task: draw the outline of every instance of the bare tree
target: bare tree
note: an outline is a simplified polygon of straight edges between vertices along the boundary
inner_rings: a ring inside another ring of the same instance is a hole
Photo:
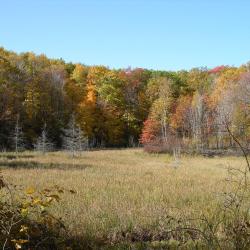
[[[242,143],[247,151],[248,148],[249,140],[247,136],[247,132],[249,128],[250,124],[250,100],[249,102],[250,94],[250,74],[245,74],[239,82],[232,87],[224,91],[223,97],[221,97],[220,101],[217,107],[217,111],[216,124],[218,124],[217,129],[217,136],[220,142],[223,137],[228,136],[228,129],[230,129],[239,140],[242,140]],[[230,140],[230,147],[233,143],[235,147],[237,143],[233,140],[232,136],[229,136]]]
[[[231,91],[227,90],[228,91],[225,90],[224,94],[217,106],[215,122],[217,125],[216,130],[217,128],[216,134],[217,132],[218,146],[219,149],[225,146],[223,144],[223,139],[224,137],[228,137],[228,134],[225,125],[226,123],[228,127],[231,127],[233,122],[233,115],[235,107],[234,108],[234,103]],[[232,138],[230,137],[229,137],[230,139]]]
[[[241,108],[240,112],[241,117],[243,118],[240,124],[241,126],[240,128],[244,143],[244,147],[250,152],[250,139],[248,135],[248,132],[250,128],[250,72],[246,72],[248,73],[243,74],[238,84],[238,87],[236,92],[235,90],[236,99],[239,104]]]
[[[51,151],[54,147],[53,143],[48,139],[47,133],[46,124],[44,124],[43,129],[41,134],[38,138],[36,144],[34,146],[36,150],[43,153],[44,154],[49,151]]]
[[[74,116],[73,114],[69,122],[67,129],[64,129],[63,148],[70,152],[73,158],[74,157],[76,156],[76,152],[80,152],[87,148],[87,138],[85,137],[83,132],[77,124]]]
[[[20,118],[18,114],[16,120],[15,128],[12,138],[14,144],[15,152],[17,153],[24,149],[24,140],[23,136],[22,127],[21,128],[19,120]]]
[[[193,139],[195,140],[196,148],[197,152],[198,152],[203,149],[203,133],[204,119],[205,109],[204,104],[204,100],[203,96],[199,93],[197,92],[194,98],[194,103],[192,109],[192,113],[191,119]]]

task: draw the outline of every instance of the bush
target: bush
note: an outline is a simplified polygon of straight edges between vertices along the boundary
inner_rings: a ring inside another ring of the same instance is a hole
[[[144,143],[144,151],[148,152],[149,153],[172,153],[177,149],[183,149],[183,151],[185,147],[183,142],[182,139],[179,138],[174,135],[169,135],[167,138],[163,139],[159,137],[158,137],[151,141],[147,143]]]
[[[36,190],[31,187],[23,191],[15,186],[13,185],[6,184],[1,176],[0,181],[0,247],[3,249],[58,249],[65,245],[63,238],[66,232],[65,228],[62,221],[51,214],[48,208],[53,205],[53,203],[60,201],[60,194],[65,191],[56,186],[50,189]]]

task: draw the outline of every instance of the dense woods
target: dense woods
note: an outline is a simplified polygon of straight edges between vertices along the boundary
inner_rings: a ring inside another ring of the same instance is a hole
[[[65,148],[65,141],[73,120],[79,137],[89,147],[131,147],[143,144],[148,151],[167,151],[180,147],[184,149],[199,152],[206,149],[223,149],[234,148],[235,143],[228,134],[228,129],[233,132],[235,136],[244,142],[244,147],[249,149],[250,143],[250,65],[246,64],[239,67],[220,66],[213,69],[201,68],[196,68],[189,71],[179,71],[175,72],[150,70],[140,68],[113,70],[103,66],[88,66],[81,64],[67,63],[61,59],[50,59],[43,55],[36,55],[30,52],[19,54],[0,48],[0,144],[1,150],[10,149],[16,150],[36,148],[46,142],[55,149]]]

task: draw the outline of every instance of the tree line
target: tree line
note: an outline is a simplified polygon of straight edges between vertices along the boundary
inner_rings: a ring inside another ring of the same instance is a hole
[[[197,151],[210,148],[221,149],[232,147],[234,143],[226,132],[226,126],[230,127],[237,137],[246,140],[245,147],[249,147],[250,133],[250,65],[246,64],[239,67],[221,66],[214,69],[197,68],[186,71],[161,71],[136,68],[114,70],[103,66],[89,66],[81,64],[67,63],[61,59],[50,59],[43,55],[36,55],[30,52],[18,54],[0,47],[0,149],[16,149],[20,143],[27,149],[44,146],[45,142],[57,149],[67,147],[79,138],[81,139],[77,145],[81,145],[82,141],[89,147],[130,147],[142,144],[147,148],[152,149],[169,150],[170,146],[177,145],[190,148]],[[70,132],[78,133],[75,139],[65,141]]]

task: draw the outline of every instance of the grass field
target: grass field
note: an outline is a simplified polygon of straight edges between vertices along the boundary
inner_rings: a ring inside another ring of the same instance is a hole
[[[69,234],[73,237],[85,239],[88,244],[95,244],[101,239],[116,240],[117,232],[124,232],[138,228],[142,228],[156,231],[164,226],[166,216],[171,215],[188,218],[194,218],[202,214],[213,214],[221,194],[226,189],[232,188],[225,180],[228,175],[227,170],[228,166],[239,167],[244,164],[244,159],[239,157],[205,158],[197,156],[182,156],[178,165],[174,163],[172,157],[164,154],[158,155],[150,155],[145,153],[140,149],[125,149],[121,150],[111,150],[89,151],[74,159],[63,152],[49,153],[45,155],[29,152],[19,154],[1,153],[0,164],[4,177],[10,182],[20,185],[24,188],[32,186],[37,189],[52,186],[56,184],[64,188],[76,190],[77,194],[63,194],[62,199],[53,209],[54,214],[62,218],[69,230]]]

